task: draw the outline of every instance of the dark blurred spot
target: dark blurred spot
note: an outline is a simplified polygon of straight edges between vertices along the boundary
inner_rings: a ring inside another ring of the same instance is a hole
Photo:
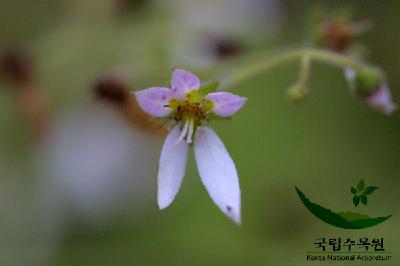
[[[108,102],[114,104],[119,105],[123,105],[127,103],[129,95],[128,91],[126,90],[126,86],[123,82],[118,79],[114,77],[107,77],[98,79],[94,87],[94,91],[97,98]]]
[[[10,51],[4,54],[3,54],[0,60],[0,75],[5,79],[16,84],[17,85],[23,85],[30,82],[32,78],[32,68],[31,61],[27,57],[27,56],[20,52],[16,51]],[[21,88],[21,86],[16,87]]]
[[[117,10],[122,13],[130,12],[132,11],[136,11],[140,9],[144,6],[150,1],[148,0],[115,0],[117,3]]]
[[[224,59],[239,55],[243,52],[243,48],[241,44],[237,41],[231,38],[215,38],[211,43],[211,49],[213,54],[220,59]]]
[[[136,129],[141,129],[146,132],[154,134],[161,137],[165,136],[166,130],[160,130],[159,125],[153,121],[149,119],[148,114],[143,111],[138,104],[134,96],[130,93],[129,88],[127,84],[121,80],[115,77],[111,76],[105,76],[98,79],[93,88],[96,98],[101,101],[114,105],[113,107],[115,107],[126,121]]]
[[[326,47],[333,51],[341,53],[345,51],[351,44],[354,38],[354,34],[352,29],[352,25],[348,22],[336,20],[329,20],[322,23],[321,28],[321,37],[323,42]]]
[[[226,206],[227,211],[230,212],[232,211],[232,207],[230,206]]]

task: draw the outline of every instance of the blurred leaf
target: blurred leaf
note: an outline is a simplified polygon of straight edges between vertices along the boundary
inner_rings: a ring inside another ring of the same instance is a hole
[[[357,192],[357,190],[353,187],[351,187],[351,192],[352,194],[356,194]]]
[[[208,93],[215,92],[219,86],[219,82],[217,81],[212,81],[200,87],[198,91],[201,95],[207,95]]]
[[[369,195],[373,193],[378,187],[374,186],[370,186],[366,188],[364,193],[367,195]]]
[[[360,201],[360,197],[358,196],[354,196],[353,199],[353,204],[357,207],[358,206]]]
[[[365,185],[365,183],[363,179],[362,179],[358,182],[357,187],[358,191],[362,191],[364,189]]]
[[[365,205],[367,205],[368,201],[367,195],[363,194],[361,196],[361,202]]]

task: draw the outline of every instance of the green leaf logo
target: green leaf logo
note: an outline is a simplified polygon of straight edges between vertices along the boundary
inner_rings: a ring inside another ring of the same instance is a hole
[[[358,213],[349,211],[344,211],[336,212],[330,209],[324,207],[311,201],[298,187],[294,187],[300,199],[306,208],[316,217],[322,221],[327,223],[333,226],[346,229],[361,229],[370,227],[375,226],[389,219],[392,215],[383,216],[377,217],[371,217],[365,214]],[[366,194],[364,194],[364,198],[362,195],[353,195],[353,203],[358,205],[361,202],[365,201],[367,198]]]
[[[360,197],[356,195],[354,196],[353,197],[353,204],[357,207],[359,205],[360,201]]]
[[[353,204],[356,208],[360,203],[360,202],[365,205],[369,204],[368,203],[368,196],[372,194],[378,187],[376,186],[368,186],[367,188],[365,182],[362,178],[357,184],[356,189],[355,187],[351,187],[351,193],[353,196]]]
[[[365,205],[367,205],[368,201],[368,199],[366,195],[364,194],[362,194],[361,197],[361,202]]]
[[[370,186],[365,189],[365,194],[368,195],[372,194],[378,187],[374,186]]]
[[[365,183],[363,179],[362,179],[358,182],[357,187],[358,192],[361,192],[364,188],[365,187]]]

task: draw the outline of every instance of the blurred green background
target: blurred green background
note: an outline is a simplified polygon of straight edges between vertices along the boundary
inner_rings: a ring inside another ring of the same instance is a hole
[[[297,107],[286,98],[286,89],[297,79],[297,64],[284,65],[235,85],[235,91],[249,99],[245,107],[231,120],[212,123],[236,163],[242,191],[242,227],[236,226],[215,207],[201,183],[191,154],[182,187],[173,204],[167,210],[159,211],[156,204],[156,178],[158,159],[163,137],[128,124],[114,105],[96,102],[92,86],[98,78],[110,74],[118,76],[129,84],[129,89],[139,89],[167,83],[173,66],[193,70],[205,81],[212,79],[211,70],[229,60],[230,56],[245,57],[247,53],[264,51],[268,53],[285,48],[307,44],[307,27],[311,9],[321,5],[328,9],[349,8],[357,19],[370,19],[375,26],[358,40],[369,47],[368,60],[385,70],[395,99],[399,100],[400,23],[398,15],[400,1],[303,1],[253,0],[249,1],[109,0],[37,0],[0,0],[0,54],[12,50],[22,51],[32,59],[36,92],[47,100],[51,134],[37,141],[26,121],[13,86],[2,80],[0,84],[0,222],[0,265],[308,265],[305,252],[316,248],[312,245],[317,237],[340,237],[344,238],[383,237],[387,251],[392,252],[392,260],[380,265],[400,265],[399,230],[400,115],[388,116],[375,112],[350,92],[340,69],[314,64],[310,98]],[[392,218],[378,226],[362,230],[345,230],[333,227],[318,220],[305,209],[295,193],[294,186],[298,186],[315,201],[334,210],[356,210],[374,216],[393,214]],[[380,188],[371,196],[368,206],[353,207],[349,188],[361,179]],[[374,265],[378,262],[357,263],[353,265]],[[229,68],[244,67],[239,64],[231,64]]]

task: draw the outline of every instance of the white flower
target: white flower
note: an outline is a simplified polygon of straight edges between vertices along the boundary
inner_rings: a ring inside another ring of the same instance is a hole
[[[246,102],[246,98],[225,92],[209,92],[215,90],[218,84],[210,84],[201,86],[200,81],[195,75],[185,70],[175,69],[172,75],[171,88],[155,87],[136,92],[135,96],[139,104],[144,111],[155,117],[170,117],[176,121],[176,125],[171,128],[163,146],[160,157],[158,177],[158,202],[160,209],[164,209],[171,204],[179,190],[185,173],[189,144],[193,142],[195,156],[200,177],[210,196],[221,211],[238,224],[240,224],[240,192],[238,176],[235,165],[221,140],[211,128],[205,127],[202,123],[213,115],[224,117],[230,117],[240,109]]]

